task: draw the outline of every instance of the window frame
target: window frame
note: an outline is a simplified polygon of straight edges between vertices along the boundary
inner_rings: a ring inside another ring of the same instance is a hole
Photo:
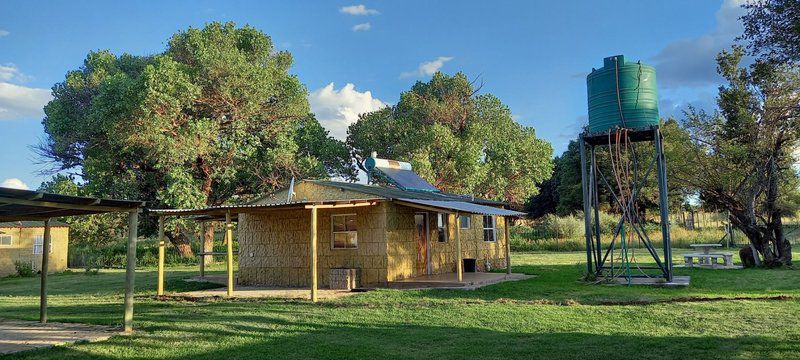
[[[460,215],[458,221],[458,225],[459,229],[470,229],[471,227],[471,215]],[[466,219],[467,221],[466,226],[467,227],[463,226],[462,219]]]
[[[497,240],[497,225],[496,217],[492,215],[484,215],[483,218],[483,238],[484,242],[496,242]],[[492,235],[492,239],[491,240],[487,240],[487,230],[491,230]],[[486,220],[487,218],[491,219],[491,227],[489,228],[486,227]]]
[[[445,213],[437,213],[436,216],[437,225],[436,223],[437,235],[437,242],[442,243],[447,243],[449,240],[449,214]],[[438,224],[441,219],[442,227]],[[443,240],[442,237],[442,233],[439,232],[443,231]]]
[[[44,235],[42,234],[37,234],[33,236],[33,243],[32,250],[34,255],[42,255],[43,253],[44,241]],[[52,237],[51,235],[49,243],[50,245],[49,250],[49,254],[52,254],[53,250],[53,245]],[[37,246],[37,239],[41,239],[40,244]],[[37,247],[40,249],[37,253]]]
[[[14,242],[13,241],[13,236],[9,234],[0,234],[0,239],[7,238],[9,239],[8,244],[3,244],[1,240],[0,242],[0,247],[9,247],[13,246]]]
[[[334,222],[334,217],[342,217],[353,216],[354,218],[358,215],[355,213],[348,213],[344,214],[331,214],[331,233],[330,246],[331,250],[358,250],[358,225],[355,230],[335,231]],[[335,235],[338,234],[351,234],[351,233],[355,235],[355,247],[335,247]],[[345,220],[345,228],[347,223]]]

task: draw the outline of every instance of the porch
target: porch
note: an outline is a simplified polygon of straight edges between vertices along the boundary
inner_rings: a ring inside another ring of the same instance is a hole
[[[447,273],[427,275],[389,282],[383,285],[379,284],[367,286],[366,289],[379,288],[402,289],[404,290],[415,289],[428,289],[432,288],[472,290],[485,286],[510,281],[517,281],[532,278],[535,276],[518,273],[469,272],[464,272],[462,276],[462,281],[459,281],[457,273]]]

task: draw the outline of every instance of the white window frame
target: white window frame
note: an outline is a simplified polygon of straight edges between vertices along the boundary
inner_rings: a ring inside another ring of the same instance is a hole
[[[484,242],[495,242],[497,241],[496,230],[496,217],[491,215],[484,215],[482,221],[483,219],[483,234],[482,234]],[[486,240],[486,230],[491,230],[492,235],[492,239],[490,240]],[[489,228],[486,227],[486,219],[487,217],[491,219],[491,227]]]
[[[437,242],[445,243],[449,241],[449,214],[445,213],[437,213],[436,217],[437,223]],[[439,233],[440,229],[444,231],[444,240],[440,240]],[[441,219],[441,227],[439,222]]]
[[[44,235],[38,235],[38,234],[33,236],[33,254],[36,255],[41,255],[43,252],[44,239]],[[52,235],[49,242],[50,243],[49,252],[51,255],[53,251],[52,240]],[[37,244],[38,241],[38,246]]]
[[[458,227],[461,229],[470,229],[471,227],[471,216],[469,215],[460,215],[458,221]],[[466,219],[466,226],[463,226],[462,219]]]
[[[13,236],[9,234],[0,234],[0,239],[8,238],[8,244],[3,244],[1,240],[0,242],[0,247],[8,247],[13,246]]]
[[[331,214],[331,233],[330,246],[332,250],[354,250],[358,249],[358,229],[349,231],[334,231],[334,217],[342,217],[351,216],[355,217],[358,215],[355,213],[348,213],[346,214]],[[342,233],[349,234],[351,233],[355,234],[355,247],[335,247],[335,234],[340,234]]]

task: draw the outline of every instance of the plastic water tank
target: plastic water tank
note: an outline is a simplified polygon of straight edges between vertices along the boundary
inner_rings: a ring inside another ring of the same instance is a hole
[[[655,69],[651,66],[637,62],[627,62],[622,54],[605,58],[603,68],[593,70],[587,77],[588,101],[588,121],[590,133],[604,133],[611,129],[622,128],[635,129],[648,128],[659,124],[658,100]]]

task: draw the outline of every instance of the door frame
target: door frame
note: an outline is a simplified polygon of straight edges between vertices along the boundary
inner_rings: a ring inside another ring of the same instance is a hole
[[[425,275],[429,275],[432,274],[431,258],[430,223],[430,216],[429,212],[423,211],[418,211],[414,213],[415,217],[415,229],[416,227],[416,215],[423,215],[423,220],[425,225],[424,234],[426,256],[425,261]],[[415,266],[416,269],[416,263]]]

